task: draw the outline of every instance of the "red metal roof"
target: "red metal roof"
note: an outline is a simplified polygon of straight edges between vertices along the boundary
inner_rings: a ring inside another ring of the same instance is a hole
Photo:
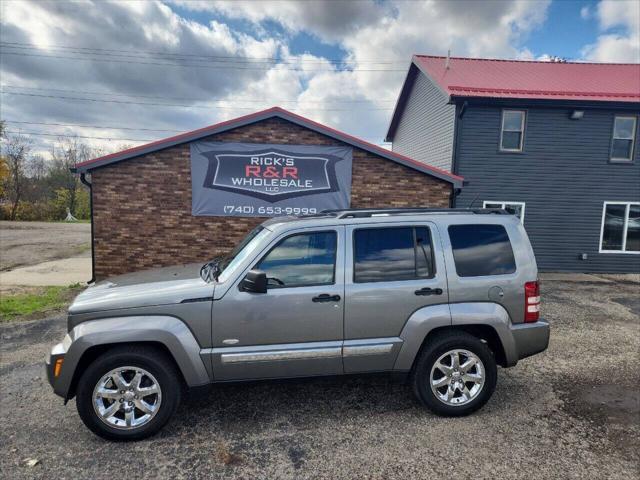
[[[456,187],[461,187],[464,179],[462,177],[413,159],[324,125],[279,107],[273,107],[267,109],[191,131],[93,159],[78,163],[72,170],[79,173],[89,172],[93,169],[139,156],[176,145],[191,142],[207,136],[261,121],[275,116],[318,132],[380,156],[387,159],[452,183]]]
[[[448,94],[452,96],[502,98],[540,99],[627,102],[640,102],[640,64],[625,64],[531,61],[501,60],[451,57],[447,63],[446,57],[421,55],[415,55],[412,61]]]

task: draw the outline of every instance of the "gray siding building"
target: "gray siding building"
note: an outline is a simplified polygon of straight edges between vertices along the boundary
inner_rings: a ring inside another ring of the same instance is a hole
[[[454,199],[455,207],[503,207],[520,217],[529,234],[541,271],[605,272],[640,272],[640,154],[638,146],[640,107],[640,65],[528,62],[415,56],[403,88],[387,136],[393,143],[393,150],[464,177],[465,185]]]
[[[420,75],[417,69],[412,69],[409,74],[414,77],[403,114],[398,120],[393,141],[393,150],[450,172],[452,159],[455,118],[455,105],[448,102],[448,97],[432,82],[424,75]]]

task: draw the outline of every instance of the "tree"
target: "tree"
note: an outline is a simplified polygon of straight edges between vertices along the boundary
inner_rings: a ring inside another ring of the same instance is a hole
[[[39,181],[43,180],[47,177],[49,168],[48,162],[42,155],[36,154],[29,158],[25,165],[25,173],[30,179]]]
[[[31,141],[22,135],[7,136],[4,144],[5,156],[9,171],[9,173],[6,185],[7,194],[11,203],[11,207],[9,217],[10,220],[15,220],[18,206],[23,194],[25,186],[28,180],[25,174],[25,167],[31,147]]]
[[[8,182],[10,173],[9,169],[8,164],[4,156],[0,156],[0,200],[4,199],[6,195],[6,186]]]
[[[57,144],[53,146],[51,152],[52,164],[49,173],[50,180],[57,199],[64,202],[65,211],[68,208],[71,213],[75,215],[77,210],[78,196],[79,191],[83,188],[77,176],[73,174],[70,170],[75,164],[92,158],[93,152],[86,144],[79,142],[77,138],[59,138]],[[58,192],[61,188],[64,192]]]
[[[90,206],[89,191],[70,170],[75,164],[103,154],[102,150],[94,149],[78,141],[77,137],[58,137],[47,159],[36,152],[37,146],[21,135],[11,136],[6,135],[3,122],[0,120],[0,132],[2,151],[0,157],[0,218],[15,220],[33,220],[52,221],[64,219],[68,209],[75,218],[85,219],[90,217]]]
[[[6,186],[8,182],[10,173],[7,160],[4,156],[0,154],[0,201],[4,199],[6,194]],[[0,121],[0,139],[4,138],[4,133],[5,125],[4,121]]]

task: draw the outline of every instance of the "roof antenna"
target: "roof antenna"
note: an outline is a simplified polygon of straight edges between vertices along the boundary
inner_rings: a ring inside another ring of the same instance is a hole
[[[451,50],[449,49],[447,53],[447,55],[445,63],[445,70],[448,70],[450,67],[450,56]]]
[[[476,201],[480,195],[480,193],[478,193],[473,199],[470,204],[465,208],[470,209],[471,209]]]

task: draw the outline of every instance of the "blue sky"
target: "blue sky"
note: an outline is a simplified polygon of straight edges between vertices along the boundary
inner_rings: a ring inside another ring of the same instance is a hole
[[[593,13],[597,7],[597,1],[575,1],[567,0],[559,1],[555,0],[548,8],[547,19],[540,27],[532,31],[525,43],[528,48],[537,56],[548,54],[557,56],[571,60],[578,60],[582,58],[582,49],[585,45],[595,42],[599,32],[597,19]],[[582,18],[580,11],[586,7],[590,13],[588,18]]]
[[[556,56],[573,61],[640,62],[640,0],[431,0],[419,1],[375,0],[334,1],[238,0],[87,0],[80,3],[70,0],[3,0],[0,4],[0,62],[2,117],[9,132],[18,132],[32,139],[37,151],[46,153],[61,135],[76,135],[83,141],[106,152],[196,128],[276,105],[375,143],[381,143],[413,53],[478,57],[541,60]]]
[[[582,49],[587,45],[595,42],[599,33],[598,19],[595,13],[599,2],[598,0],[553,0],[548,7],[545,21],[526,36],[520,45],[527,48],[537,57],[547,54],[564,58],[568,60],[580,60],[582,56]],[[311,32],[297,32],[290,35],[278,22],[266,20],[263,25],[266,34],[287,37],[289,46],[292,52],[297,54],[308,53],[334,60],[342,60],[347,52],[337,43],[323,41]],[[178,5],[174,9],[185,17],[205,25],[213,20],[226,23],[236,30],[250,34],[255,34],[255,25],[247,20],[230,18],[223,14],[210,11],[197,11]]]
[[[342,60],[347,52],[336,43],[324,42],[311,32],[303,31],[290,33],[277,22],[268,19],[263,22],[261,26],[264,31],[259,34],[262,36],[275,36],[286,38],[291,52],[294,54],[300,54],[309,53],[316,56],[322,57],[336,61]],[[173,8],[182,16],[204,25],[208,24],[212,21],[216,21],[224,23],[229,26],[234,30],[251,35],[257,35],[255,26],[253,23],[244,19],[234,19],[220,13],[209,11],[203,11],[191,10],[176,4]]]

